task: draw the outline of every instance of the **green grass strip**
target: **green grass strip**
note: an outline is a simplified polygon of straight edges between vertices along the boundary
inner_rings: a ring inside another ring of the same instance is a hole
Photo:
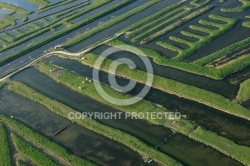
[[[177,165],[181,165],[181,164],[164,154],[156,150],[152,147],[148,145],[131,135],[119,130],[109,127],[98,122],[92,119],[86,118],[84,120],[80,119],[73,119],[72,121],[78,124],[83,127],[105,136],[122,144],[132,149],[137,152],[143,156],[150,157],[161,164],[165,165],[169,165],[173,166]],[[12,82],[10,86],[9,84],[9,89],[27,98],[43,105],[49,109],[51,111],[63,117],[68,118],[68,114],[71,112],[77,112],[77,111],[70,108],[63,104],[49,98],[43,95],[21,83],[16,82]],[[82,78],[81,81],[82,83]]]
[[[189,37],[195,38],[199,40],[203,38],[204,36],[199,35],[188,31],[181,31],[181,34]]]
[[[167,120],[163,119],[145,119],[153,124],[157,125],[161,125],[172,129],[189,137],[194,140],[198,141],[212,147],[217,150],[245,164],[250,162],[248,155],[250,148],[248,147],[238,145],[226,138],[219,136],[215,133],[208,131],[202,127],[198,127],[195,123],[184,119],[172,121]],[[60,70],[60,76],[52,76],[49,71],[53,68],[57,68],[57,67],[41,62],[39,65],[39,70],[59,83],[65,85],[73,90],[93,98],[96,100],[109,105],[115,108],[125,112],[146,112],[151,111],[160,112],[164,112],[168,111],[164,109],[142,99],[139,103],[125,107],[114,105],[107,102],[97,93],[93,84],[84,84],[83,86],[82,80],[85,80],[85,78],[78,75],[67,70]],[[106,92],[113,95],[117,98],[123,99],[126,98],[130,98],[131,96],[117,91],[109,87],[104,84],[102,85]],[[134,70],[129,70],[128,65],[122,65],[121,70],[124,74],[124,71],[128,72],[132,71],[137,73],[136,75],[140,78],[140,73]],[[201,137],[200,132],[204,133],[205,137]],[[77,87],[82,86],[81,90]],[[106,61],[104,65],[106,66]],[[230,148],[227,147],[230,146]]]
[[[220,29],[220,27],[221,29],[223,25],[218,23],[206,20],[199,20],[199,22],[201,25],[205,25],[215,27]]]
[[[1,166],[8,166],[12,165],[11,156],[8,138],[6,129],[5,128],[2,124],[1,122],[0,125],[0,148],[1,146],[0,152]]]
[[[119,16],[108,21],[104,23],[100,26],[93,28],[90,30],[81,34],[74,38],[69,40],[65,43],[62,45],[66,48],[70,47],[80,42],[85,40],[90,37],[108,28],[125,20],[140,12],[144,10],[161,1],[162,0],[152,0],[148,2],[127,12]]]
[[[210,3],[212,1],[210,0],[205,0],[205,1],[201,3],[199,1],[201,0],[193,0],[189,3],[192,5],[195,5],[197,8],[200,7],[204,6]]]
[[[75,166],[94,166],[94,164],[90,163],[90,162],[83,159],[78,156],[72,154],[67,151],[62,147],[58,144],[50,140],[38,133],[32,129],[28,127],[13,119],[7,117],[1,114],[0,115],[0,119],[5,122],[8,126],[10,128],[19,134],[28,139],[35,142],[38,145],[44,149],[45,149],[59,157],[67,161],[71,164]]]
[[[18,151],[37,165],[55,166],[59,166],[59,164],[55,162],[55,161],[45,154],[41,152],[36,148],[29,144],[25,141],[16,135],[17,134],[11,133],[11,136],[15,146],[16,150]]]
[[[201,32],[206,33],[210,36],[214,34],[214,32],[218,31],[216,30],[210,29],[202,26],[196,25],[190,25],[189,28],[193,30]]]
[[[245,21],[247,22],[243,22],[242,25],[243,27],[250,28],[250,21]]]
[[[190,41],[182,38],[180,37],[174,36],[170,36],[169,38],[170,40],[184,44],[190,47],[194,47],[195,46],[195,42]]]
[[[171,43],[162,41],[158,41],[157,44],[158,45],[166,49],[168,49],[172,51],[178,52],[178,54],[180,54],[184,52],[184,49],[181,48]]]

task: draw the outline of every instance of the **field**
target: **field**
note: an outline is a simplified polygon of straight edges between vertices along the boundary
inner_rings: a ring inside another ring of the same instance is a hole
[[[81,166],[108,165],[112,166],[121,165],[152,165],[195,165],[214,166],[214,163],[221,166],[236,165],[250,165],[250,133],[250,31],[249,0],[175,0],[171,1],[157,0],[144,1],[124,0],[24,0],[8,2],[0,2],[0,133],[0,151],[1,165],[64,165]],[[121,117],[114,116],[115,113],[120,113]],[[69,115],[77,115],[82,118],[72,117]],[[158,115],[169,115],[163,118]]]

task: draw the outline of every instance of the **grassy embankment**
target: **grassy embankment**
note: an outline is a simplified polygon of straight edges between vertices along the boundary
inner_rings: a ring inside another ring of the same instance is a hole
[[[213,6],[207,6],[203,8],[202,8],[199,10],[194,12],[179,20],[165,28],[157,32],[152,35],[145,38],[139,43],[143,44],[146,44],[165,34],[170,31],[176,28],[193,19],[205,13],[213,8]]]
[[[155,76],[154,79],[153,87],[159,89],[168,93],[177,95],[177,96],[186,98],[212,107],[220,110],[227,113],[250,120],[250,112],[235,102],[232,102],[228,99],[222,96],[212,92],[186,84],[182,83],[169,79],[164,78],[159,76]],[[122,69],[117,71],[117,74],[143,83],[147,77],[145,72],[138,70],[132,71],[127,69],[129,68],[125,66]],[[92,66],[98,56],[93,54],[89,54],[87,55],[87,59],[85,62]],[[113,62],[110,60],[106,60],[106,63],[101,67],[105,70],[108,70],[108,66]],[[123,71],[127,71],[125,75]],[[147,55],[149,54],[145,52]]]
[[[188,136],[190,138],[210,146],[223,153],[234,158],[243,163],[248,163],[250,162],[247,156],[250,150],[248,147],[238,145],[227,139],[205,129],[201,127],[199,127],[193,122],[186,120],[182,119],[181,121],[171,121],[163,119],[145,119],[153,124],[157,125],[161,125],[174,130]],[[161,112],[165,112],[168,111],[144,100],[142,100],[136,104],[124,107],[122,106],[113,105],[107,102],[97,93],[93,84],[89,83],[83,84],[82,82],[85,78],[66,70],[61,70],[59,76],[52,76],[49,70],[53,68],[58,68],[42,62],[39,65],[39,70],[53,79],[57,82],[63,84],[67,86],[73,90],[88,96],[102,103],[107,104],[111,106],[124,112],[146,112],[150,111]],[[103,87],[108,94],[112,94],[114,97],[122,99],[125,98],[129,98],[132,96],[118,92],[111,88],[103,84]],[[199,134],[203,132],[206,137],[201,137],[203,136]],[[120,69],[123,71],[128,71],[123,68]],[[81,89],[77,88],[81,85]],[[232,153],[232,149],[235,151]],[[243,156],[240,154],[246,154]],[[23,89],[22,87],[18,89]]]
[[[220,10],[223,12],[242,12],[246,10],[250,7],[250,1],[248,0],[239,0],[242,4],[242,6],[238,6],[233,8],[221,8]]]
[[[205,1],[201,3],[199,1],[201,0],[193,0],[189,3],[192,5],[196,6],[198,8],[206,5],[210,3],[212,1],[210,0],[205,0]]]
[[[55,166],[59,166],[60,165],[48,156],[41,152],[36,148],[29,144],[18,136],[16,134],[12,133],[11,132],[11,136],[15,146],[16,150],[18,151],[33,162],[34,164],[39,165]]]
[[[123,21],[140,12],[144,10],[161,1],[162,0],[153,0],[144,4],[129,11],[108,21],[104,23],[100,26],[93,28],[92,29],[77,36],[72,39],[69,40],[65,43],[62,45],[66,48],[70,47],[80,42],[85,40],[90,37],[106,29]]]
[[[9,148],[9,143],[6,130],[4,126],[3,126],[1,122],[0,125],[0,145],[1,149],[0,152],[1,166],[8,166],[12,165],[10,149]]]
[[[176,61],[181,61],[192,54],[193,53],[198,49],[204,45],[210,42],[217,37],[223,34],[230,29],[236,24],[237,20],[233,18],[224,17],[218,15],[212,14],[208,17],[214,20],[224,21],[227,23],[225,24],[221,24],[214,22],[205,20],[201,20],[198,22],[202,25],[207,25],[215,27],[220,29],[211,29],[196,25],[190,25],[189,28],[194,30],[196,31],[200,31],[209,34],[208,36],[203,36],[202,38],[199,34],[198,37],[199,41],[195,42],[192,42],[182,38],[174,36],[170,36],[169,39],[176,42],[187,45],[190,47],[186,49],[184,49],[180,48],[168,42],[158,41],[157,44],[158,45],[167,49],[178,52],[178,55],[173,58],[172,59]],[[181,33],[184,34],[185,36],[185,33]]]
[[[242,23],[242,26],[248,28],[250,28],[250,21],[246,21]],[[244,17],[247,19],[249,19],[250,17],[249,15]]]
[[[243,27],[250,28],[250,21],[246,21],[248,22],[243,22],[242,25]]]
[[[92,16],[81,21],[73,25],[51,35],[28,46],[23,49],[12,54],[8,57],[4,59],[0,60],[0,66],[10,62],[11,61],[27,53],[40,47],[45,44],[50,42],[68,33],[96,20],[97,19],[102,17],[106,15],[119,9],[127,4],[133,2],[130,0],[126,0],[105,10]],[[24,42],[28,41],[32,38],[40,35],[51,30],[52,29],[76,17],[83,15],[83,14],[95,9],[96,8],[105,4],[111,0],[95,1],[97,0],[95,0],[93,4],[85,8],[85,10],[83,11],[61,20],[59,22],[55,23],[54,22],[52,26],[45,27],[40,30],[39,30],[31,35],[25,37],[19,40],[8,45],[8,48],[4,48],[0,50],[1,51],[3,51],[10,48],[20,44]]]
[[[238,100],[245,101],[250,99],[250,79],[247,79],[247,80],[243,82],[240,84],[240,88],[238,92],[237,98],[236,99]]]
[[[147,157],[152,157],[153,159],[161,164],[166,165],[180,165],[178,162],[164,154],[156,150],[152,147],[148,145],[131,135],[121,131],[104,125],[92,119],[86,118],[84,120],[80,119],[72,119],[72,122],[74,122],[85,128],[86,128],[95,132],[118,142],[132,149],[137,152],[141,155]],[[27,98],[43,105],[49,109],[51,111],[65,118],[68,118],[68,114],[71,112],[77,112],[77,111],[70,108],[63,104],[49,98],[26,86],[26,85],[16,82],[11,82],[8,88],[12,91],[21,95]]]
[[[53,154],[63,159],[71,164],[75,166],[80,166],[84,165],[88,166],[92,166],[95,165],[89,162],[77,156],[70,153],[65,149],[58,144],[48,139],[40,134],[36,132],[32,129],[28,127],[13,119],[7,117],[1,114],[0,115],[0,120],[7,124],[9,128],[17,133],[23,137],[35,143],[39,148],[46,149],[48,152]]]

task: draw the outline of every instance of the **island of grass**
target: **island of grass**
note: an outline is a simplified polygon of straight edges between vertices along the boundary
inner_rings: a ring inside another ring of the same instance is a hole
[[[10,152],[9,143],[7,135],[7,132],[5,128],[2,124],[1,122],[0,124],[0,146],[1,148],[0,153],[1,165],[4,166],[8,166],[12,165],[11,156]]]
[[[240,89],[237,96],[237,100],[244,101],[249,100],[250,98],[250,79],[247,79],[247,80],[241,83],[240,85]]]
[[[11,133],[11,137],[14,143],[16,150],[29,159],[34,163],[37,165],[45,165],[54,166],[58,166],[60,165],[48,156],[41,152],[36,148],[25,141],[15,134],[13,133]]]

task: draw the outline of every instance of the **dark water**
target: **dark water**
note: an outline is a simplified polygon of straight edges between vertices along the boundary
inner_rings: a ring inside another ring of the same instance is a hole
[[[240,118],[224,113],[220,111],[204,105],[199,103],[172,95],[166,93],[152,87],[150,91],[144,99],[149,101],[155,103],[159,104],[172,111],[178,110],[180,112],[184,115],[187,115],[188,119],[194,121],[201,126],[205,127],[205,128],[215,132],[222,136],[226,137],[233,140],[239,144],[246,145],[250,146],[250,142],[248,138],[250,138],[250,122]],[[76,72],[77,74],[91,78],[92,76],[93,69],[78,62],[73,60],[65,59],[54,56],[51,57],[47,58],[46,57],[46,61],[70,70]],[[104,83],[109,85],[108,77],[106,72],[100,72],[100,81]],[[129,93],[132,95],[138,94],[143,87],[142,84],[137,83],[136,87]],[[128,80],[121,78],[117,78],[117,82],[122,85],[127,84]]]
[[[15,119],[19,120],[28,126],[32,128],[56,142],[63,145],[67,149],[71,152],[82,157],[95,162],[101,165],[111,165],[116,166],[117,164],[122,165],[140,165],[144,164],[144,162],[140,155],[126,147],[101,135],[97,134],[96,133],[72,123],[68,120],[54,114],[49,111],[43,106],[26,99],[18,95],[11,92],[5,88],[0,91],[0,99],[1,103],[0,112],[1,113],[7,116],[13,115]],[[58,135],[54,136],[55,133],[66,126],[66,129],[60,133]]]

